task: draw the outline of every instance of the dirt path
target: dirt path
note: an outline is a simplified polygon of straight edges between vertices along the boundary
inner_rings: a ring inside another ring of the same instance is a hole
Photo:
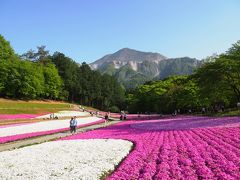
[[[66,132],[62,132],[49,135],[40,136],[16,141],[3,144],[1,144],[0,148],[0,152],[2,151],[11,150],[34,144],[37,144],[49,141],[52,141],[60,138],[65,137],[72,135],[69,131],[64,131]],[[77,133],[80,133],[96,129],[100,128],[105,127],[105,124],[103,123],[99,124],[98,124],[85,127],[79,128],[77,129]],[[121,122],[117,120],[113,120],[115,121],[109,121],[106,126],[109,126]]]

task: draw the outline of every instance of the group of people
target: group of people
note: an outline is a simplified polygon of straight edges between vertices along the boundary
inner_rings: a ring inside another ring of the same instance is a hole
[[[70,125],[70,132],[72,133],[76,133],[77,125],[77,121],[76,116],[72,117],[71,116]]]
[[[50,119],[58,119],[58,116],[55,116],[53,112],[51,115],[50,113]]]
[[[91,116],[95,115],[98,116],[99,114],[99,112],[98,111],[92,112],[94,111],[89,111],[89,112]]]
[[[79,108],[81,110],[83,111],[81,112],[85,112],[85,108],[80,105]]]
[[[72,117],[71,116],[70,125],[70,132],[72,133],[76,133],[77,125],[77,121],[76,116]],[[120,120],[126,120],[127,118],[127,116],[125,112],[123,111],[121,111],[120,118]],[[110,116],[110,112],[106,112],[105,117],[104,115],[105,122],[105,126],[109,120]],[[94,113],[92,111],[91,113],[92,117]],[[97,115],[99,114],[96,110],[96,115]]]
[[[180,114],[180,109],[177,109],[176,111],[176,108],[172,114],[172,116],[177,116],[177,114]],[[189,110],[189,114],[190,112],[192,110]]]
[[[123,111],[121,111],[120,116],[120,120],[126,120],[127,118],[127,114]],[[105,123],[106,124],[107,123],[110,117],[110,112],[106,112],[105,117],[104,115]]]

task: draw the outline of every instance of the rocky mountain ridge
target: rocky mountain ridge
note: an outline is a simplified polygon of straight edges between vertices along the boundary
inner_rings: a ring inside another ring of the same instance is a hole
[[[117,80],[121,83],[127,88],[133,88],[147,81],[154,79],[162,79],[172,75],[178,75],[191,74],[195,69],[201,65],[201,61],[194,58],[185,57],[179,58],[168,58],[158,53],[147,52],[143,52],[127,48],[124,48],[112,54],[109,54],[101,58],[90,64],[91,69],[99,70],[100,72],[115,76]]]

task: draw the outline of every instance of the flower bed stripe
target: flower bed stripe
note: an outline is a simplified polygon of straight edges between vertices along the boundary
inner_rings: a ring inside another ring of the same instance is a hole
[[[19,126],[29,124],[32,122],[26,122],[24,123],[16,123],[5,125],[0,125],[0,129],[3,128],[11,127],[15,126]]]
[[[23,119],[34,118],[41,115],[37,114],[13,114],[15,115],[11,114],[1,114],[0,117],[0,121],[8,119]]]
[[[80,116],[86,116],[90,114],[88,112],[72,111],[60,111],[58,112],[49,114],[41,115],[34,118],[41,119],[45,119],[50,118],[50,115],[54,115],[55,118],[56,116],[59,118],[65,117]]]
[[[19,140],[20,140],[33,137],[39,136],[52,134],[65,131],[69,130],[69,128],[60,128],[62,129],[57,129],[53,130],[45,131],[38,132],[28,133],[17,135],[10,136],[0,137],[0,144],[2,144],[8,142]],[[88,126],[97,124],[102,123],[105,121],[102,119],[94,122],[83,124],[76,127],[79,128]]]

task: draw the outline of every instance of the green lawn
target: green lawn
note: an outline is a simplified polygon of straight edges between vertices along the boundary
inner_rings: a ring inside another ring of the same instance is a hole
[[[230,116],[240,116],[240,108],[239,110],[235,109],[228,109],[223,112],[212,113],[208,113],[207,116],[219,117]]]
[[[66,110],[70,109],[70,105],[67,103],[51,102],[45,101],[47,102],[41,101],[20,101],[10,100],[0,99],[0,114],[40,114],[50,112],[56,112],[62,110]]]
[[[240,116],[240,110],[231,110],[233,111],[229,111],[217,113],[217,116]]]

